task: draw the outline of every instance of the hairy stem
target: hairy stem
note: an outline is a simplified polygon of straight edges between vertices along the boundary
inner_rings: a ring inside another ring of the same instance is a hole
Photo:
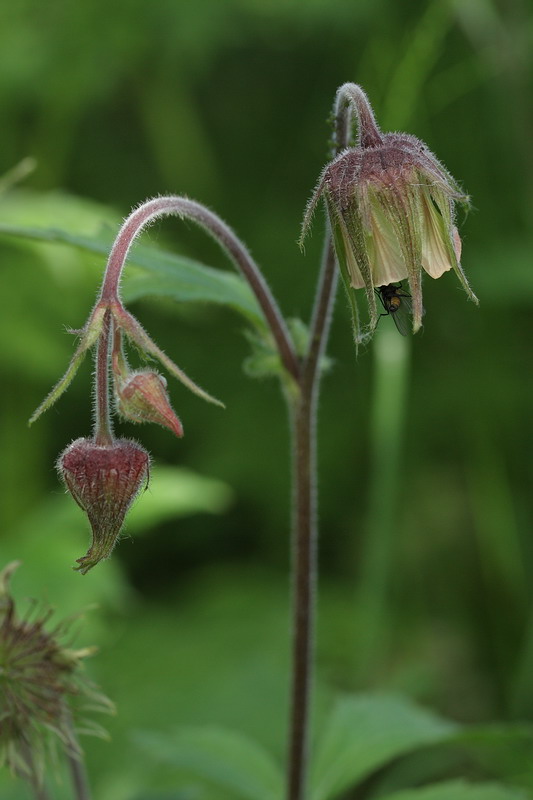
[[[110,311],[106,311],[97,349],[95,373],[95,415],[94,432],[96,444],[104,446],[112,444],[113,440],[109,406],[109,372],[111,317]]]
[[[295,380],[299,375],[299,364],[286,325],[276,302],[259,268],[246,248],[230,227],[215,214],[201,204],[183,197],[175,196],[166,196],[148,200],[132,212],[123,225],[115,241],[109,257],[101,293],[101,301],[110,304],[118,300],[119,282],[128,252],[134,240],[140,232],[159,217],[173,215],[194,221],[210,234],[229,257],[237,269],[248,282],[262,310],[275,341],[285,368]]]
[[[359,85],[352,83],[345,83],[338,90],[335,103],[336,133],[336,139],[337,143],[344,141],[343,147],[347,146],[351,133],[350,129],[352,113],[356,115],[358,123],[358,144],[362,147],[368,147],[379,146],[384,141],[376,121],[369,101],[365,93]],[[340,151],[337,145],[337,153]]]
[[[300,384],[301,392],[294,404],[292,416],[293,488],[293,663],[289,741],[288,800],[301,800],[305,797],[309,743],[309,714],[313,661],[313,647],[317,567],[316,470],[316,405],[318,397],[320,373],[320,359],[325,347],[337,280],[336,264],[330,237],[328,235],[311,328],[309,350],[304,365]]]
[[[74,794],[74,800],[91,800],[91,795],[82,752],[78,745],[77,738],[71,713],[69,709],[65,707],[64,714],[65,722],[69,731],[69,737],[71,741],[71,748],[67,749],[66,753]]]
[[[293,621],[292,677],[287,784],[287,800],[302,800],[306,799],[310,726],[310,702],[313,672],[313,648],[316,595],[318,529],[317,524],[316,471],[316,413],[320,380],[320,362],[327,343],[338,274],[330,230],[327,230],[320,275],[318,281],[310,329],[310,339],[299,382],[300,393],[291,406],[293,472]],[[346,103],[346,98],[339,92],[334,108],[335,120],[335,155],[341,152],[349,143],[353,107]]]
[[[81,758],[69,753],[68,760],[75,800],[91,800],[91,796],[85,766]]]

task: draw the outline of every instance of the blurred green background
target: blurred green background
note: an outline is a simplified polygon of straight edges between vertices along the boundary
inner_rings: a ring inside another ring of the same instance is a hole
[[[6,173],[27,156],[36,159],[36,169],[16,187],[1,186],[0,222],[23,221],[91,236],[105,224],[115,229],[132,206],[155,194],[184,193],[217,210],[248,243],[287,315],[308,318],[321,248],[322,214],[318,215],[304,256],[296,246],[303,209],[328,154],[328,117],[337,86],[351,80],[364,86],[384,130],[407,130],[425,141],[472,196],[474,210],[461,222],[463,265],[480,300],[479,310],[467,302],[452,274],[424,285],[425,327],[398,357],[410,365],[402,401],[402,374],[380,372],[373,344],[355,360],[347,304],[339,291],[329,350],[334,365],[323,382],[319,429],[320,563],[317,717],[334,692],[377,687],[398,689],[463,722],[533,718],[533,697],[531,376],[533,152],[532,69],[533,17],[527,0],[408,0],[198,0],[191,2],[20,0],[0,8],[0,173]],[[134,800],[141,785],[165,786],[165,778],[138,754],[130,731],[216,721],[249,732],[283,755],[286,717],[289,628],[289,473],[286,412],[275,381],[250,381],[241,367],[250,347],[241,334],[246,324],[230,310],[150,299],[132,303],[132,310],[173,360],[228,406],[225,411],[204,404],[175,383],[170,394],[187,433],[181,442],[162,429],[119,425],[120,433],[143,441],[159,469],[112,559],[83,578],[69,568],[88,546],[88,524],[58,483],[53,462],[71,439],[91,432],[90,359],[66,394],[30,431],[26,420],[66,367],[73,344],[64,327],[81,328],[93,302],[105,259],[70,248],[0,237],[1,562],[22,557],[24,564],[13,581],[17,597],[48,599],[62,616],[96,603],[76,641],[101,647],[88,672],[118,705],[118,717],[104,721],[113,743],[87,741],[88,761],[98,799]],[[229,268],[213,243],[192,227],[170,220],[151,229],[147,241],[223,269]],[[380,322],[380,342],[397,337],[390,318]]]

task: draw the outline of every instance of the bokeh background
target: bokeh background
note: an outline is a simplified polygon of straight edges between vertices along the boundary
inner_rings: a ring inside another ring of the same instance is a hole
[[[424,140],[472,196],[473,210],[461,223],[463,265],[480,300],[479,309],[467,301],[452,274],[424,285],[425,323],[422,333],[400,345],[390,318],[380,321],[380,341],[399,348],[388,374],[372,345],[355,358],[345,298],[339,293],[329,349],[332,365],[322,385],[319,439],[321,544],[316,719],[335,692],[393,687],[462,722],[533,719],[532,516],[532,385],[533,17],[527,0],[357,0],[200,0],[196,2],[20,0],[0,8],[0,173],[31,157],[37,167],[16,185],[2,182],[0,220],[63,229],[90,237],[106,225],[116,228],[132,206],[157,193],[184,193],[212,207],[237,230],[255,254],[287,316],[309,318],[324,223],[319,213],[304,256],[296,246],[303,209],[328,154],[328,117],[337,86],[351,80],[365,87],[384,130],[408,130]],[[146,298],[130,307],[164,349],[205,388],[226,403],[225,411],[204,404],[176,383],[170,392],[187,434],[180,442],[163,430],[119,424],[121,435],[138,437],[154,456],[154,482],[132,513],[126,536],[110,560],[83,578],[70,569],[88,545],[88,525],[59,485],[53,464],[61,449],[91,428],[90,359],[57,405],[28,430],[27,418],[66,367],[73,345],[65,327],[80,328],[91,307],[106,259],[67,247],[0,237],[1,561],[23,559],[13,585],[23,608],[27,596],[51,602],[60,617],[97,604],[79,627],[76,643],[100,646],[87,670],[119,707],[117,716],[104,721],[113,742],[85,741],[97,798],[134,800],[148,784],[163,791],[169,779],[137,749],[132,733],[186,723],[216,723],[252,733],[283,758],[286,718],[289,629],[289,459],[287,414],[275,380],[251,381],[242,368],[250,350],[243,320],[230,310]],[[213,243],[192,227],[170,220],[152,229],[146,240],[222,269],[229,268]],[[1,797],[23,798],[9,781]]]

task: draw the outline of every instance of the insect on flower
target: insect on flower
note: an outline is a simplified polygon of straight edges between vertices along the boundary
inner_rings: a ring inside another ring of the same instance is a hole
[[[401,282],[397,284],[390,284],[376,288],[376,292],[378,295],[385,311],[381,316],[391,315],[396,327],[400,334],[406,336],[412,328],[412,304],[411,295],[404,291]]]

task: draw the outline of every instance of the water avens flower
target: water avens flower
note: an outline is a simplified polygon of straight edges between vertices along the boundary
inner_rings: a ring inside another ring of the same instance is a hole
[[[468,198],[448,172],[423,142],[411,135],[402,133],[381,133],[368,100],[361,88],[353,84],[346,84],[338,92],[338,107],[349,102],[358,120],[358,134],[356,146],[347,148],[325,167],[305,213],[302,234],[302,242],[308,230],[312,215],[320,198],[324,197],[338,262],[353,312],[356,341],[362,341],[366,337],[361,332],[354,289],[365,288],[369,311],[371,335],[378,319],[375,288],[407,280],[412,301],[413,331],[417,332],[422,322],[422,272],[436,279],[450,269],[454,270],[469,298],[477,302],[460,264],[461,244],[455,221],[455,202],[468,204]]]
[[[79,759],[81,754],[72,722],[73,717],[84,710],[112,711],[111,702],[99,693],[83,672],[83,659],[94,652],[93,648],[73,650],[64,646],[62,642],[68,632],[71,620],[57,624],[50,630],[46,630],[52,611],[39,612],[33,606],[33,613],[19,618],[9,587],[11,577],[20,562],[13,562],[0,572],[0,766],[5,764],[17,775],[37,786],[42,784],[45,758],[50,749],[59,745],[70,758]],[[83,730],[88,733],[91,727],[86,721],[82,721]],[[103,734],[98,726],[92,726],[92,733]]]
[[[87,514],[92,530],[92,543],[86,555],[79,559],[77,568],[83,575],[101,561],[109,557],[118,539],[127,511],[147,481],[149,468],[149,457],[147,452],[135,442],[124,439],[116,439],[108,444],[97,444],[93,439],[79,438],[70,444],[58,459],[57,465],[60,476],[76,502]]]

